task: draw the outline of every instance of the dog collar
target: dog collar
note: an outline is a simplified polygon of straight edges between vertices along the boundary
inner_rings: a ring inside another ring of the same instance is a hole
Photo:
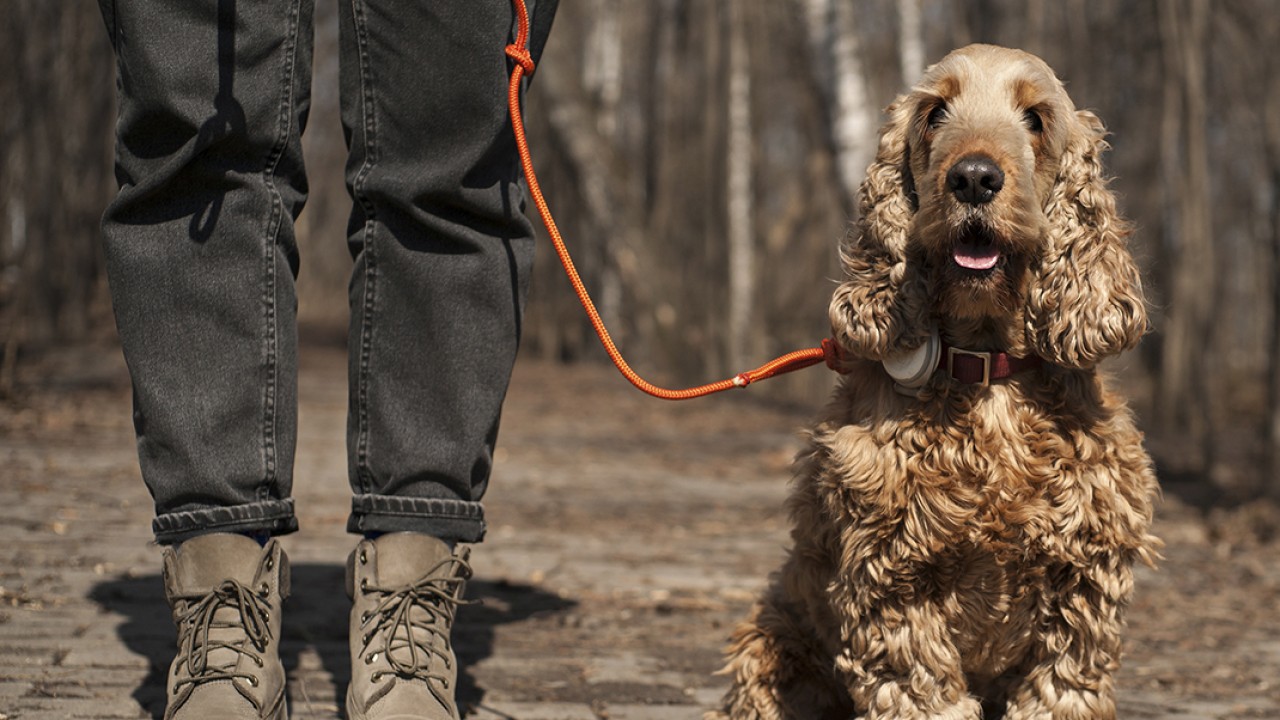
[[[945,369],[949,377],[961,383],[987,385],[993,380],[1003,379],[1024,371],[1039,367],[1043,361],[1038,355],[1024,358],[1016,357],[1004,352],[987,352],[967,350],[950,346],[943,343],[943,351],[939,360],[939,369]]]

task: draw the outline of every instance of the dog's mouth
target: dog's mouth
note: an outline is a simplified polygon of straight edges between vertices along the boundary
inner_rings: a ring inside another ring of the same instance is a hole
[[[969,223],[952,244],[952,259],[955,265],[965,271],[977,274],[991,273],[1002,261],[1002,254],[996,238],[990,230],[977,223]]]

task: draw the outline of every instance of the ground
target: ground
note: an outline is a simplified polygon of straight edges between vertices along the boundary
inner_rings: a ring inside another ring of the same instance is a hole
[[[456,641],[465,666],[461,696],[469,717],[529,720],[655,720],[694,718],[717,701],[728,681],[714,674],[730,628],[746,611],[788,543],[783,501],[789,465],[809,410],[771,407],[749,392],[678,405],[642,397],[608,367],[519,364],[506,410],[495,474],[487,500],[490,536],[472,552],[477,574],[468,596],[484,603],[462,609]],[[54,353],[24,365],[14,398],[0,402],[0,698],[0,719],[160,718],[172,635],[158,573],[160,552],[149,534],[150,501],[139,477],[130,426],[128,380],[117,348],[101,347]],[[1211,510],[1195,506],[1187,487],[1167,487],[1156,528],[1167,544],[1159,570],[1140,569],[1119,685],[1121,717],[1172,720],[1280,717],[1280,547],[1274,511],[1263,505]],[[296,488],[301,531],[283,541],[293,562],[294,594],[286,606],[284,650],[293,718],[337,719],[348,666],[345,641],[347,602],[341,588],[343,564],[353,541],[343,530],[349,501],[342,442],[346,396],[341,350],[304,348]]]

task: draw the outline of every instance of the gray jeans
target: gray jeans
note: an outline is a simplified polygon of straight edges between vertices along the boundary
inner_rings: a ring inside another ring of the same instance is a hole
[[[299,259],[293,225],[308,194],[300,143],[310,104],[313,0],[99,0],[118,63],[119,108],[116,157],[119,191],[103,221],[108,272],[119,333],[133,382],[135,423],[142,474],[156,504],[155,537],[169,544],[209,531],[287,533],[297,529],[291,494],[296,435],[297,359],[295,278]],[[341,106],[349,153],[345,179],[354,202],[347,236],[355,263],[350,286],[348,472],[354,498],[348,529],[354,532],[411,530],[459,541],[479,541],[485,532],[481,499],[488,483],[499,417],[516,351],[533,250],[532,226],[522,213],[524,193],[505,103],[509,62],[503,53],[515,30],[511,0],[341,0]],[[535,55],[548,33],[556,1],[540,0],[534,14]]]

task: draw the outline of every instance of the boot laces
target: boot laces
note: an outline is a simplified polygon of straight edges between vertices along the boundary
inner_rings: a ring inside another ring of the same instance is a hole
[[[387,675],[421,679],[444,706],[450,704],[447,694],[450,680],[447,674],[432,670],[432,657],[440,657],[445,671],[452,670],[453,660],[450,633],[457,606],[474,604],[461,598],[465,582],[471,575],[470,565],[462,558],[452,557],[441,561],[416,582],[404,586],[389,588],[367,584],[362,587],[364,593],[382,595],[375,609],[361,617],[363,627],[372,625],[362,638],[362,655],[367,663],[373,664],[382,654],[391,671],[377,670],[370,677],[374,683]],[[370,648],[380,639],[382,643],[381,650],[369,653]]]
[[[179,596],[175,600],[193,602],[178,615],[179,637],[187,652],[177,657],[178,675],[183,667],[187,676],[175,682],[174,693],[187,685],[197,685],[205,682],[241,678],[256,688],[259,681],[256,674],[237,670],[240,655],[248,656],[259,669],[264,666],[263,655],[271,635],[269,620],[270,615],[269,590],[265,583],[258,593],[235,580],[229,579],[208,593]],[[210,663],[210,654],[218,650],[231,651],[226,662]],[[239,637],[233,640],[223,639],[230,634],[217,631],[236,630]],[[257,699],[248,697],[255,706],[260,705]],[[233,610],[237,619],[231,619],[231,613],[223,610]]]

